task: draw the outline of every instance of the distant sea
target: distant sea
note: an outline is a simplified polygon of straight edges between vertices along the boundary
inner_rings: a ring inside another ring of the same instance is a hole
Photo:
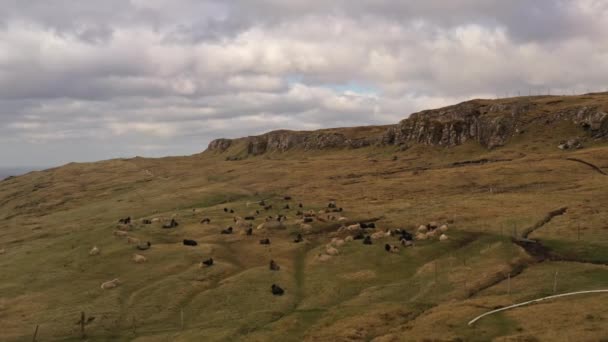
[[[40,170],[45,169],[42,167],[8,167],[4,168],[0,167],[0,180],[2,180],[10,176],[17,176],[25,174],[31,171]]]

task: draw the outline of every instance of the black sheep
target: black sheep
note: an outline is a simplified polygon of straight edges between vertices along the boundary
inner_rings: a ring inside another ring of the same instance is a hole
[[[256,218],[252,216],[247,216],[243,219],[248,220],[253,220]]]
[[[388,252],[390,252],[392,248],[391,245],[387,244],[385,244],[385,250]]]
[[[278,271],[280,270],[280,266],[273,260],[270,260],[269,270],[270,269],[272,271]]]
[[[227,213],[229,211],[228,208],[225,207],[223,210],[225,210],[223,211]]]
[[[365,236],[365,238],[363,240],[363,244],[367,245],[371,245],[372,244],[372,240],[370,236]]]
[[[211,266],[215,263],[214,262],[213,258],[209,258],[209,259],[203,261],[202,263],[207,266]]]
[[[365,238],[365,236],[361,233],[356,234],[353,238],[353,240],[361,240]]]
[[[248,235],[248,236],[252,235],[253,230],[252,228],[248,228],[246,231],[246,235]]]
[[[275,284],[272,284],[271,288],[272,294],[276,296],[280,296],[284,294],[284,290],[282,288]]]
[[[183,241],[183,245],[188,246],[196,246],[199,244],[194,240],[188,239],[184,239]]]
[[[144,219],[143,218],[142,223],[146,225],[152,224],[152,221],[149,219]]]
[[[299,233],[298,233],[295,240],[293,241],[296,243],[302,242],[303,240],[303,238],[301,234]]]
[[[210,224],[211,220],[209,218],[205,218],[199,223],[204,224]]]
[[[135,247],[139,250],[147,250],[151,247],[151,243],[149,241],[146,243],[140,243]]]
[[[259,242],[260,244],[265,245],[270,245],[270,243],[271,243],[269,238],[264,238],[266,239],[261,239]]]
[[[179,225],[177,221],[174,219],[170,219],[172,220],[168,223],[165,223],[162,227],[166,229],[177,227]]]
[[[284,199],[285,200],[287,201],[292,199],[291,196],[285,196]]]
[[[231,234],[233,233],[233,229],[232,227],[228,227],[228,228],[221,231],[221,234]]]
[[[304,223],[309,223],[313,222],[313,218],[309,217],[305,217],[303,220]]]
[[[299,208],[303,208],[303,204],[301,203],[299,203],[298,206]]]

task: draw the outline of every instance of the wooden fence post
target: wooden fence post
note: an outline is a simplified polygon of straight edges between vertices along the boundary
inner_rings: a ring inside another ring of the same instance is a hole
[[[36,325],[35,331],[33,337],[33,342],[37,342],[37,336],[39,328],[39,325]]]

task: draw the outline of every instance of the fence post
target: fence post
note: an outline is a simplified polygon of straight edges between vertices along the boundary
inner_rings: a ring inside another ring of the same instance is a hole
[[[36,342],[37,342],[37,336],[39,328],[39,325],[36,325],[35,331],[33,336],[33,340],[31,341]]]
[[[557,281],[558,271],[555,271],[554,277],[553,292],[555,294],[557,290]]]
[[[85,313],[83,310],[81,313],[80,326],[81,324],[81,338],[84,339],[86,337],[85,332]]]

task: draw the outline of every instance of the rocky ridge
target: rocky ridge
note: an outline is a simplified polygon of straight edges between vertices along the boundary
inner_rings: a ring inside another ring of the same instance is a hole
[[[588,96],[564,97],[554,96],[506,99],[502,100],[473,100],[442,108],[413,113],[407,118],[394,125],[379,127],[375,126],[312,131],[292,131],[284,130],[274,131],[260,135],[236,139],[216,139],[210,143],[207,150],[213,152],[224,152],[237,142],[244,142],[248,155],[258,155],[270,152],[284,152],[292,149],[315,150],[342,148],[359,148],[373,145],[378,146],[386,146],[390,145],[405,146],[416,143],[428,145],[449,147],[459,145],[472,140],[489,149],[505,145],[510,137],[525,131],[526,127],[532,123],[541,120],[548,124],[558,121],[568,121],[580,127],[594,138],[608,138],[608,93],[586,95]]]

